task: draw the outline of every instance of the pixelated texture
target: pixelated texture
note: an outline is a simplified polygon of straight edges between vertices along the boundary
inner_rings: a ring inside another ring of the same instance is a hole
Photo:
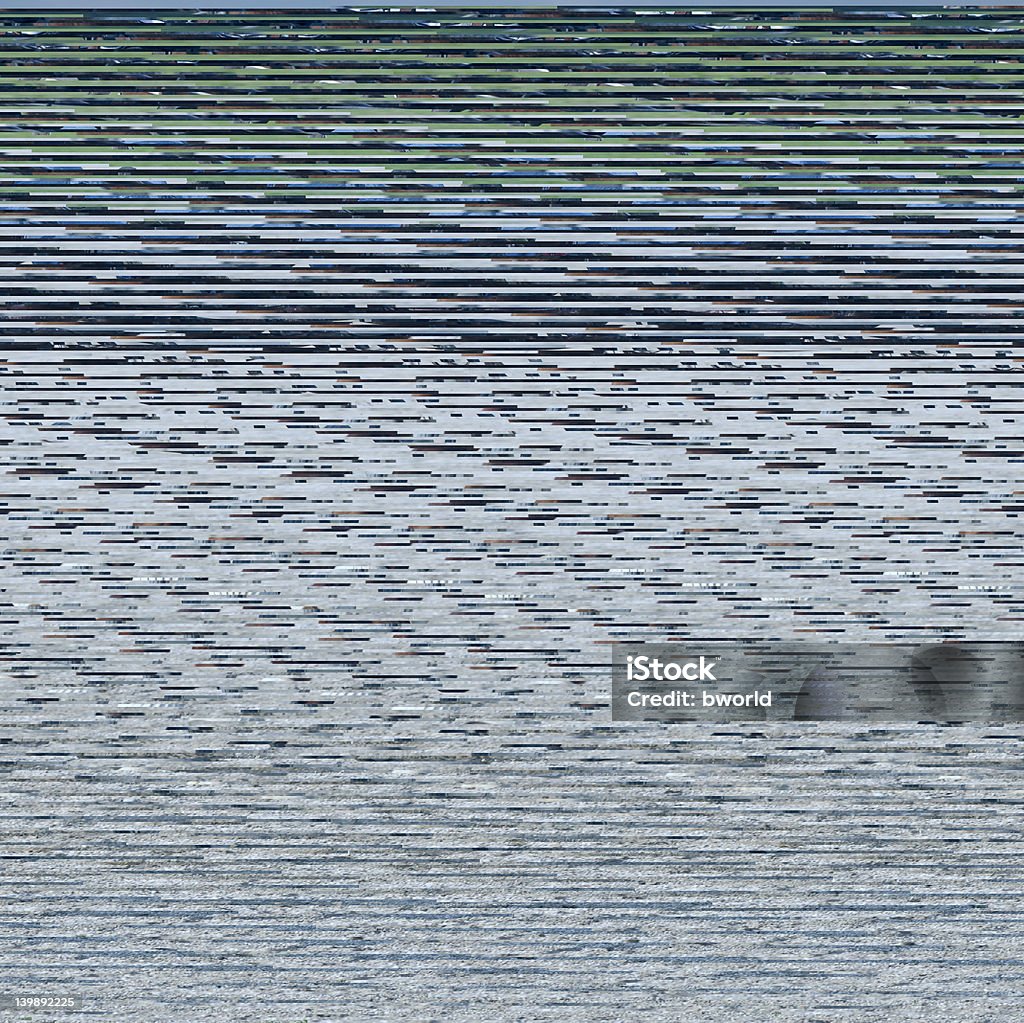
[[[111,1021],[375,1019],[833,1021],[1003,1019],[1021,997],[1019,728],[612,725],[608,665],[612,640],[671,642],[693,636],[872,639],[1021,638],[1021,374],[1022,11],[612,11],[554,9],[14,15],[0,17],[0,373],[3,537],[0,618],[6,833],[1,977],[10,989],[62,985],[87,996],[86,1016]]]

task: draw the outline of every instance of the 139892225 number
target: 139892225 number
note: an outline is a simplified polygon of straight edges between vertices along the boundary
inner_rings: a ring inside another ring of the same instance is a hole
[[[25,993],[0,995],[0,1009],[29,1011],[38,1010],[72,1010],[80,1008],[82,1004],[81,999],[75,995],[48,993]]]

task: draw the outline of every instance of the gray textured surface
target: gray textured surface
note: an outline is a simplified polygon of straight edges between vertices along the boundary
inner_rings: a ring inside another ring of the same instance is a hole
[[[0,88],[2,256],[2,698],[4,856],[0,975],[10,991],[61,985],[87,997],[86,1018],[118,1023],[495,1020],[835,1023],[1019,1019],[1022,990],[1020,729],[611,724],[609,646],[614,639],[670,641],[698,634],[864,639],[1013,638],[1020,623],[1019,206],[1020,14],[982,15],[798,15],[635,16],[417,15],[131,19],[4,18]]]
[[[648,541],[546,521],[536,540],[516,524],[523,493],[510,485],[502,516],[459,519],[469,541],[452,544],[450,505],[373,492],[376,440],[324,441],[321,425],[275,427],[274,416],[301,403],[279,380],[274,405],[190,418],[216,377],[207,366],[178,398],[163,387],[159,413],[139,399],[134,370],[89,371],[90,396],[59,404],[60,422],[19,423],[8,435],[8,504],[4,705],[5,839],[3,976],[10,987],[60,981],[85,994],[97,1020],[579,1019],[852,1020],[1011,1018],[1021,994],[1020,731],[996,729],[678,726],[610,724],[607,636],[708,632],[734,589],[675,592],[664,531]],[[865,586],[833,587],[812,616],[787,618],[786,581],[778,582],[770,628],[878,620]],[[915,619],[939,629],[997,633],[979,601],[944,610],[942,588]],[[481,479],[497,429],[458,460],[431,455],[430,480]],[[328,451],[345,455],[346,486],[334,491],[296,484],[295,468]],[[146,407],[146,432],[86,443],[62,422],[88,423],[87,437]],[[36,357],[17,406],[43,408],[61,394]],[[137,486],[125,492],[101,482],[130,466]],[[420,465],[387,444],[389,472]],[[604,500],[604,485],[588,483],[576,499]],[[944,569],[924,556],[906,579]],[[1005,565],[979,561],[1005,589]],[[253,450],[273,450],[272,461],[244,462]],[[147,456],[150,437],[175,445]],[[513,539],[532,553],[516,563]]]
[[[207,733],[170,740],[157,713],[106,724],[82,706],[86,726],[35,726],[36,742],[6,768],[5,980],[61,979],[86,993],[97,1020],[390,1019],[763,1020],[1013,1019],[1021,994],[1020,734],[920,728],[873,733],[822,727],[774,728],[765,735],[602,724],[567,721],[559,700],[521,700],[518,723],[493,711],[374,726],[355,716],[334,729],[295,705],[291,693],[263,687],[244,701],[255,714],[239,720],[226,701],[177,724]]]

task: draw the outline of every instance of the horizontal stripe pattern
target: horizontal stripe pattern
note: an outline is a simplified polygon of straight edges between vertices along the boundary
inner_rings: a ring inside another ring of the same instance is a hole
[[[1021,999],[1019,728],[612,725],[608,711],[610,642],[752,635],[860,639],[1015,638],[1021,621],[1020,261],[1020,11],[655,11],[519,10],[9,14],[0,19],[0,508],[0,745],[5,776],[1,973],[5,992],[84,995],[83,1018],[112,1023],[494,1020],[833,1023],[1011,1019]]]
[[[1019,322],[1023,19],[1014,11],[855,12],[586,12],[563,9],[482,14],[471,11],[126,16],[6,15],[0,22],[0,255],[5,293],[0,335],[8,346],[127,343],[133,345],[501,344],[755,342],[1011,343]]]

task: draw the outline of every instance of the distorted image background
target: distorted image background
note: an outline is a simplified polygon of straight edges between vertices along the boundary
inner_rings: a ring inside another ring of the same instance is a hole
[[[380,1019],[977,1020],[994,1018],[1021,997],[1019,726],[612,723],[610,643],[752,638],[924,642],[1021,638],[1021,362],[1022,12],[1014,10],[617,10],[553,9],[8,14],[0,18],[0,215],[3,570],[4,922],[0,974],[8,991],[69,990],[87,1001],[81,1016],[113,1021]]]

